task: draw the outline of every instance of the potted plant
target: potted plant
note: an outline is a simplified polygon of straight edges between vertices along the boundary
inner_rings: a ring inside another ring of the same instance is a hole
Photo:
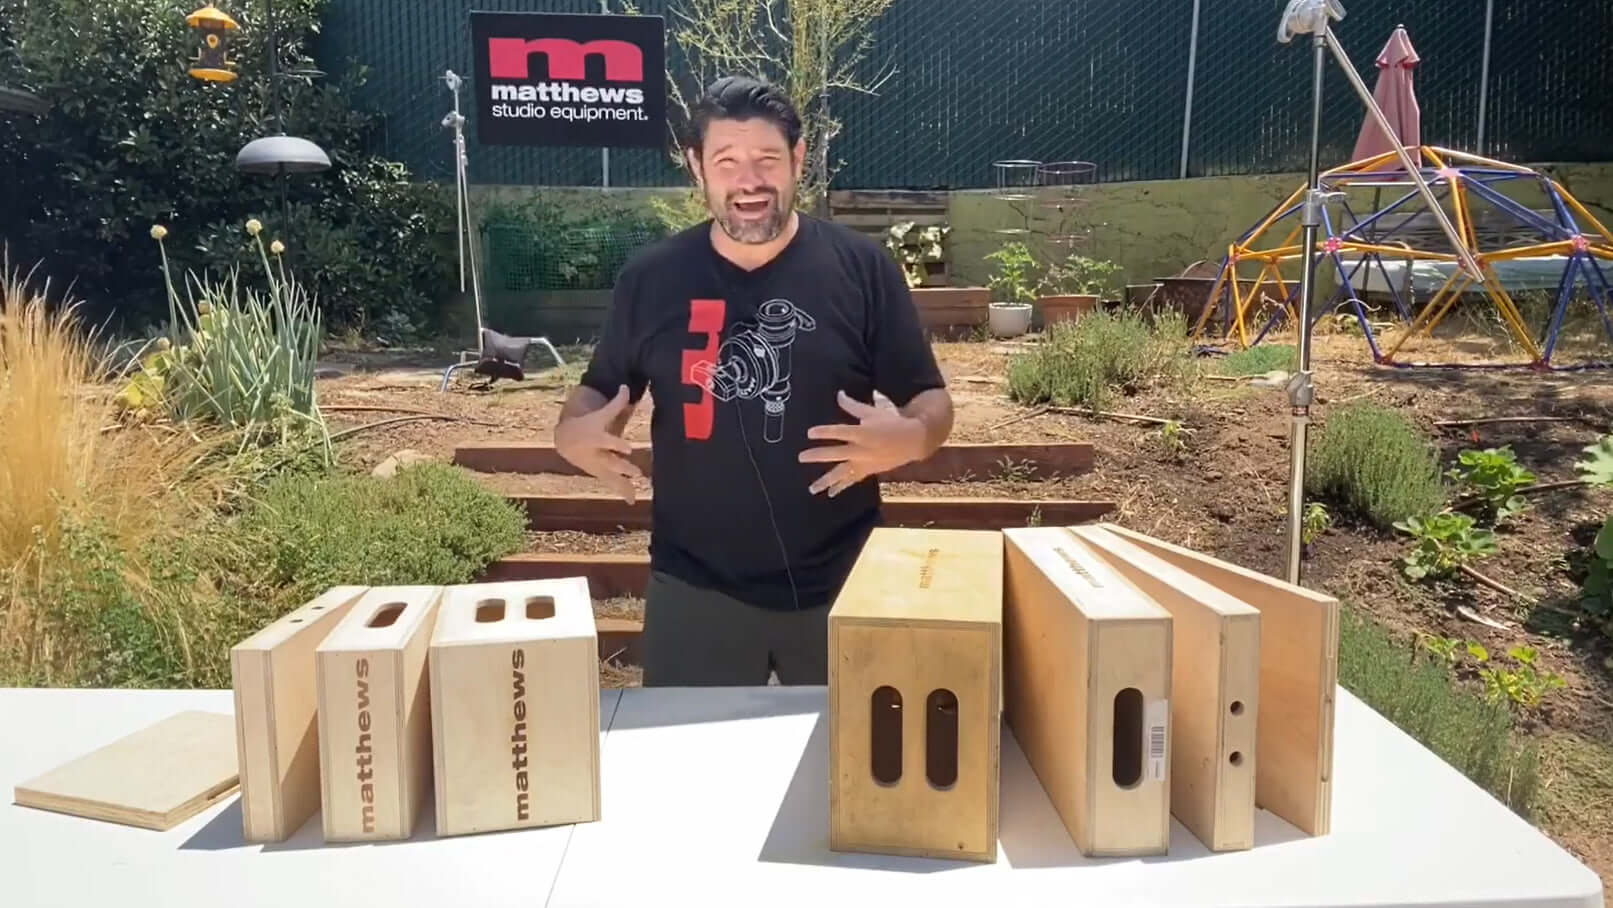
[[[988,310],[988,323],[993,334],[999,337],[1019,336],[1029,330],[1032,322],[1034,293],[1031,281],[1031,270],[1035,263],[1025,244],[1012,240],[984,258],[988,261],[996,262],[997,268],[987,285],[991,292]]]
[[[986,321],[988,295],[985,287],[924,286],[934,278],[937,267],[945,261],[944,242],[950,231],[949,227],[941,225],[919,227],[912,221],[893,224],[887,231],[884,244],[887,250],[901,267],[923,325],[934,332],[960,328],[973,328]]]
[[[1112,262],[1072,253],[1062,262],[1052,263],[1037,288],[1036,305],[1044,325],[1075,318],[1095,309],[1100,299],[1108,299],[1119,295],[1122,289],[1120,266]]]

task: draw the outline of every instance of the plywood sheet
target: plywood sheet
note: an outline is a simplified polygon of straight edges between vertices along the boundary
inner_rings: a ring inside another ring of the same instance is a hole
[[[1261,613],[1260,704],[1257,726],[1256,804],[1311,835],[1326,835],[1330,829],[1334,720],[1340,606],[1337,599],[1118,525],[1104,524],[1105,528],[1254,606]]]
[[[15,787],[15,804],[156,830],[169,829],[229,795],[239,784],[234,721],[228,714],[192,710],[181,712],[97,749]]]
[[[362,586],[336,586],[258,631],[231,649],[231,666],[240,772],[243,836],[247,842],[281,842],[292,836],[320,807],[317,691],[315,683],[315,649],[368,589]]]
[[[1172,732],[1171,810],[1184,826],[1213,852],[1253,848],[1258,695],[1259,613],[1248,604],[1099,526],[1073,527],[1070,531],[1103,557],[1118,574],[1173,615],[1171,728]]]

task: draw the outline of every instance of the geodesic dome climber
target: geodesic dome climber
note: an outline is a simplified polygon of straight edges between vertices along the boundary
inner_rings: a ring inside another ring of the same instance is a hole
[[[1480,273],[1471,274],[1393,152],[1365,158],[1322,173],[1319,183],[1328,198],[1316,247],[1318,291],[1330,280],[1333,292],[1312,309],[1312,322],[1340,309],[1360,327],[1377,363],[1389,365],[1527,365],[1542,369],[1613,367],[1613,233],[1556,181],[1533,169],[1433,146],[1408,149]],[[1299,217],[1306,189],[1302,186],[1228,248],[1207,301],[1192,330],[1197,343],[1218,315],[1222,340],[1244,348],[1258,344],[1280,323],[1297,324],[1299,273],[1305,262]],[[1493,307],[1522,361],[1513,363],[1430,363],[1401,361],[1396,355],[1417,338],[1429,338],[1459,303]],[[1371,299],[1392,308],[1396,323],[1384,330],[1383,347],[1367,315]],[[1564,367],[1551,362],[1571,324],[1579,362]]]

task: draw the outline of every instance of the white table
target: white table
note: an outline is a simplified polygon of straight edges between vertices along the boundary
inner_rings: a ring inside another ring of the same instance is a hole
[[[1214,855],[1176,823],[1168,856],[1140,859],[1086,859],[1075,850],[1010,734],[1002,736],[1001,853],[996,864],[831,853],[827,848],[827,728],[823,688],[740,689],[637,689],[603,695],[603,820],[573,827],[434,839],[429,816],[413,841],[393,845],[325,846],[320,841],[317,815],[285,846],[244,846],[234,797],[166,834],[6,806],[0,813],[0,906],[27,908],[40,905],[387,905],[593,905],[898,906],[1080,905],[1535,906],[1542,908],[1601,908],[1601,881],[1584,865],[1342,689],[1338,698],[1332,835],[1310,838],[1263,811],[1257,815],[1255,849]],[[184,707],[230,711],[228,692],[56,691],[0,690],[0,722],[9,744],[0,754],[0,784],[10,785]]]

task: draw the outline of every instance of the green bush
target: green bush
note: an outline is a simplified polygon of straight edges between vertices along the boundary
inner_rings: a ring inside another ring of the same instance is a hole
[[[1297,348],[1291,345],[1273,344],[1268,343],[1233,352],[1220,360],[1216,367],[1217,374],[1228,376],[1261,376],[1273,371],[1296,371],[1298,367]]]
[[[41,264],[40,275],[71,286],[100,320],[112,316],[123,330],[142,331],[160,324],[166,312],[162,281],[147,235],[154,222],[185,231],[190,241],[172,250],[178,270],[220,274],[238,265],[247,279],[261,279],[261,263],[238,226],[249,216],[263,220],[267,239],[283,240],[289,260],[325,307],[329,326],[337,330],[379,322],[412,330],[432,324],[438,305],[455,287],[453,198],[436,187],[412,184],[405,168],[368,153],[382,126],[379,119],[355,110],[349,98],[364,76],[357,68],[350,83],[285,74],[322,68],[302,50],[318,29],[325,0],[297,0],[276,5],[283,131],[317,142],[331,157],[331,170],[287,179],[291,214],[283,221],[278,180],[238,172],[234,156],[250,140],[279,131],[269,99],[262,12],[231,10],[242,26],[232,34],[238,78],[229,83],[202,82],[186,72],[199,38],[184,20],[199,4],[174,0],[0,0],[0,84],[35,92],[51,105],[42,116],[0,116],[0,173],[6,174],[6,203],[0,206],[0,236],[16,260]]]
[[[290,473],[269,481],[256,501],[238,515],[220,516],[188,536],[134,555],[121,551],[101,527],[74,523],[64,527],[65,557],[53,559],[34,584],[0,569],[0,618],[22,616],[32,625],[6,635],[10,649],[0,648],[0,683],[11,685],[134,687],[227,687],[230,683],[228,648],[271,621],[335,585],[433,585],[472,582],[491,561],[521,548],[525,521],[518,509],[456,467],[428,464],[405,469],[393,479]]]
[[[1363,401],[1350,404],[1328,415],[1309,452],[1305,481],[1307,496],[1329,500],[1386,530],[1398,521],[1431,514],[1442,508],[1445,497],[1437,452],[1405,416],[1374,403]]]
[[[234,528],[246,562],[239,567],[296,603],[335,585],[452,584],[472,581],[489,562],[519,549],[524,541],[525,515],[518,507],[485,487],[460,468],[439,464],[423,464],[403,470],[391,480],[360,476],[317,477],[287,476],[270,481],[257,504],[242,515]]]
[[[1340,613],[1339,680],[1341,685],[1487,791],[1525,817],[1533,816],[1538,792],[1538,755],[1535,743],[1515,737],[1513,716],[1506,699],[1491,702],[1477,692],[1460,687],[1441,658],[1422,654],[1397,641],[1368,618],[1347,607]]]
[[[1016,355],[1008,366],[1009,396],[1019,403],[1102,408],[1116,393],[1131,394],[1159,385],[1184,386],[1198,371],[1185,342],[1186,324],[1180,313],[1162,315],[1151,325],[1137,314],[1100,311],[1050,325],[1041,343],[1028,353]]]

